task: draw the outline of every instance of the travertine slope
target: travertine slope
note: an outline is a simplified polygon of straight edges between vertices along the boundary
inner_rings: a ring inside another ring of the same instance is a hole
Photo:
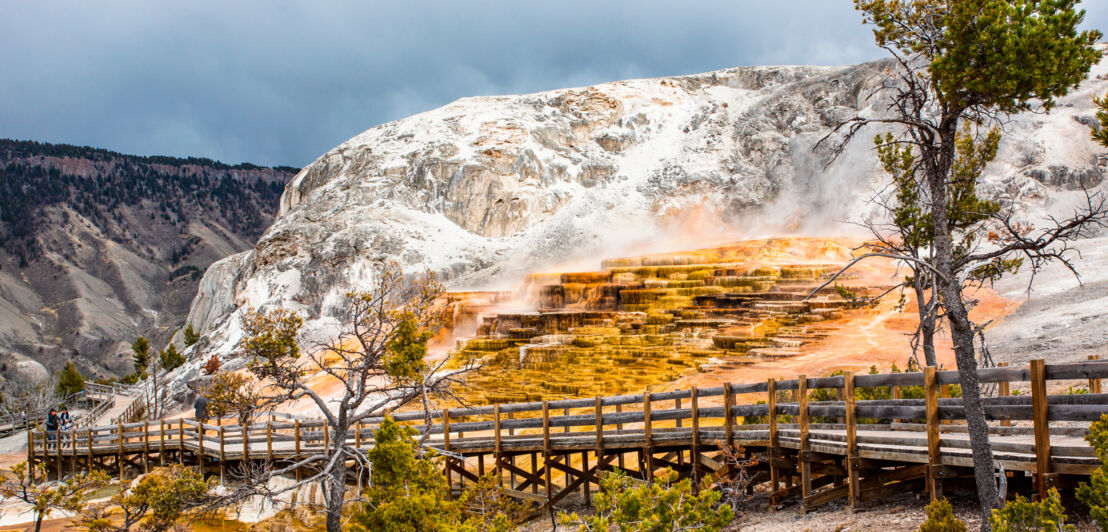
[[[830,164],[826,146],[815,146],[837,123],[861,112],[880,113],[881,94],[872,95],[892,64],[880,61],[853,66],[737,68],[681,77],[626,81],[526,95],[466,98],[431,111],[370,129],[328,152],[300,172],[285,190],[277,219],[252,250],[217,262],[206,273],[188,319],[206,334],[197,350],[230,354],[240,336],[239,319],[245,310],[280,306],[298,310],[308,318],[307,336],[330,332],[344,292],[366,286],[386,261],[398,260],[409,273],[431,268],[457,288],[510,283],[514,273],[581,261],[596,266],[601,258],[631,251],[688,248],[723,238],[747,238],[775,234],[844,234],[858,231],[846,223],[867,216],[867,202],[880,183],[867,132]],[[1017,117],[1009,124],[998,161],[989,168],[986,191],[1023,204],[1031,214],[1053,209],[1082,182],[1096,187],[1105,167],[1087,133],[1093,116],[1090,94],[1107,90],[1102,64],[1081,88],[1062,100],[1051,115],[1033,114]]]

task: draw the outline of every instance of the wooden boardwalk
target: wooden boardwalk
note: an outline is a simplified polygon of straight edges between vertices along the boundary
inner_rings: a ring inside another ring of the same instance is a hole
[[[972,485],[972,460],[961,399],[945,397],[948,386],[958,382],[957,372],[928,369],[923,372],[791,379],[622,396],[499,405],[434,412],[428,443],[446,456],[444,472],[456,491],[486,474],[497,474],[507,494],[549,508],[572,495],[588,503],[601,473],[617,467],[646,480],[666,466],[692,479],[731,482],[739,476],[744,490],[766,483],[772,504],[795,498],[808,509],[843,497],[853,506],[908,490],[927,490],[935,498],[952,485]],[[1027,366],[980,369],[982,383],[997,383],[998,396],[984,398],[995,462],[1008,473],[1010,491],[1044,491],[1050,486],[1077,482],[1100,464],[1084,437],[1089,423],[1108,411],[1108,394],[1101,394],[1100,379],[1108,377],[1108,361],[1045,365],[1040,359]],[[52,434],[28,433],[28,460],[45,463],[53,476],[95,467],[125,475],[170,463],[197,465],[209,473],[224,476],[246,463],[292,464],[332,444],[329,427],[321,420],[271,420],[247,426],[200,424],[188,419],[97,426]],[[370,419],[351,433],[346,444],[362,449],[371,448],[379,419]],[[1088,394],[1048,395],[1048,382],[1087,385]],[[885,387],[895,399],[855,400],[855,389]],[[423,412],[401,412],[393,417],[423,430]],[[841,400],[809,402],[809,391],[828,389]],[[1012,397],[1007,390],[1016,382],[1030,382],[1031,393]],[[899,399],[910,391],[924,398]]]

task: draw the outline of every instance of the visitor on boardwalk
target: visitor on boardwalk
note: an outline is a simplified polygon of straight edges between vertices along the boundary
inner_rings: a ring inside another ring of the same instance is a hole
[[[68,410],[67,406],[63,406],[59,418],[59,428],[62,430],[72,430],[72,419]]]
[[[54,408],[51,408],[45,422],[45,429],[48,436],[48,440],[52,441],[56,439],[56,431],[58,430],[59,420],[58,414]]]
[[[206,397],[202,395],[199,395],[193,405],[195,410],[195,418],[199,423],[203,423],[207,421],[208,417],[207,409],[208,401]]]

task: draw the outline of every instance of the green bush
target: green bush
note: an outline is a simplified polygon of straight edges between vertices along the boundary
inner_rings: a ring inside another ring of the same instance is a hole
[[[1081,483],[1077,490],[1077,499],[1090,508],[1090,517],[1097,523],[1101,530],[1108,530],[1108,414],[1104,414],[1099,421],[1093,423],[1090,427],[1090,432],[1086,439],[1094,449],[1101,462],[1100,468],[1092,472],[1089,483]]]
[[[1031,502],[1021,496],[1017,495],[1015,500],[1008,502],[1003,509],[994,509],[990,518],[990,522],[993,532],[1070,532],[1076,529],[1071,525],[1065,525],[1066,514],[1057,489],[1051,488],[1046,499],[1038,502]]]
[[[733,514],[730,505],[716,505],[721,496],[720,492],[705,487],[697,494],[693,493],[691,480],[677,480],[678,474],[666,468],[652,483],[637,481],[619,470],[604,475],[601,481],[602,490],[594,499],[596,512],[592,515],[582,517],[577,514],[560,514],[561,523],[581,531],[617,530],[621,532],[659,532],[675,530],[696,530],[706,532],[718,532],[731,521]]]
[[[921,525],[919,529],[920,532],[967,532],[967,525],[961,520],[954,516],[952,508],[949,502],[944,498],[932,501],[926,508],[927,518]]]

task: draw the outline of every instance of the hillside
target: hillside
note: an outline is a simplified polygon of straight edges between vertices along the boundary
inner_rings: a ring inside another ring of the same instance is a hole
[[[0,372],[9,378],[17,368],[36,375],[56,370],[71,357],[86,374],[104,376],[125,374],[131,370],[128,342],[140,333],[151,337],[154,345],[160,345],[183,324],[190,300],[194,297],[200,277],[212,262],[250,248],[274,217],[281,190],[297,169],[267,168],[246,164],[232,166],[206,159],[132,156],[94,148],[0,139]]]
[[[408,273],[432,269],[454,290],[505,289],[521,281],[525,272],[592,271],[601,259],[771,236],[861,236],[855,222],[866,219],[881,181],[867,130],[835,161],[818,142],[838,123],[860,113],[879,114],[886,95],[875,91],[887,74],[887,60],[839,67],[744,67],[679,77],[623,81],[525,95],[464,98],[440,108],[372,128],[329,151],[299,173],[282,195],[280,213],[254,249],[222,260],[206,272],[189,318],[205,335],[198,349],[231,355],[241,334],[240,319],[248,309],[290,308],[307,317],[303,341],[309,343],[333,332],[344,292],[369,285],[386,260],[398,260]],[[1070,208],[1081,185],[1101,188],[1106,160],[1087,132],[1094,115],[1090,96],[1108,91],[1108,64],[1102,62],[1079,88],[1064,98],[1049,115],[1024,112],[1007,123],[997,159],[985,171],[982,193],[1017,205],[1029,221]],[[196,357],[174,377],[186,382],[199,363]]]

